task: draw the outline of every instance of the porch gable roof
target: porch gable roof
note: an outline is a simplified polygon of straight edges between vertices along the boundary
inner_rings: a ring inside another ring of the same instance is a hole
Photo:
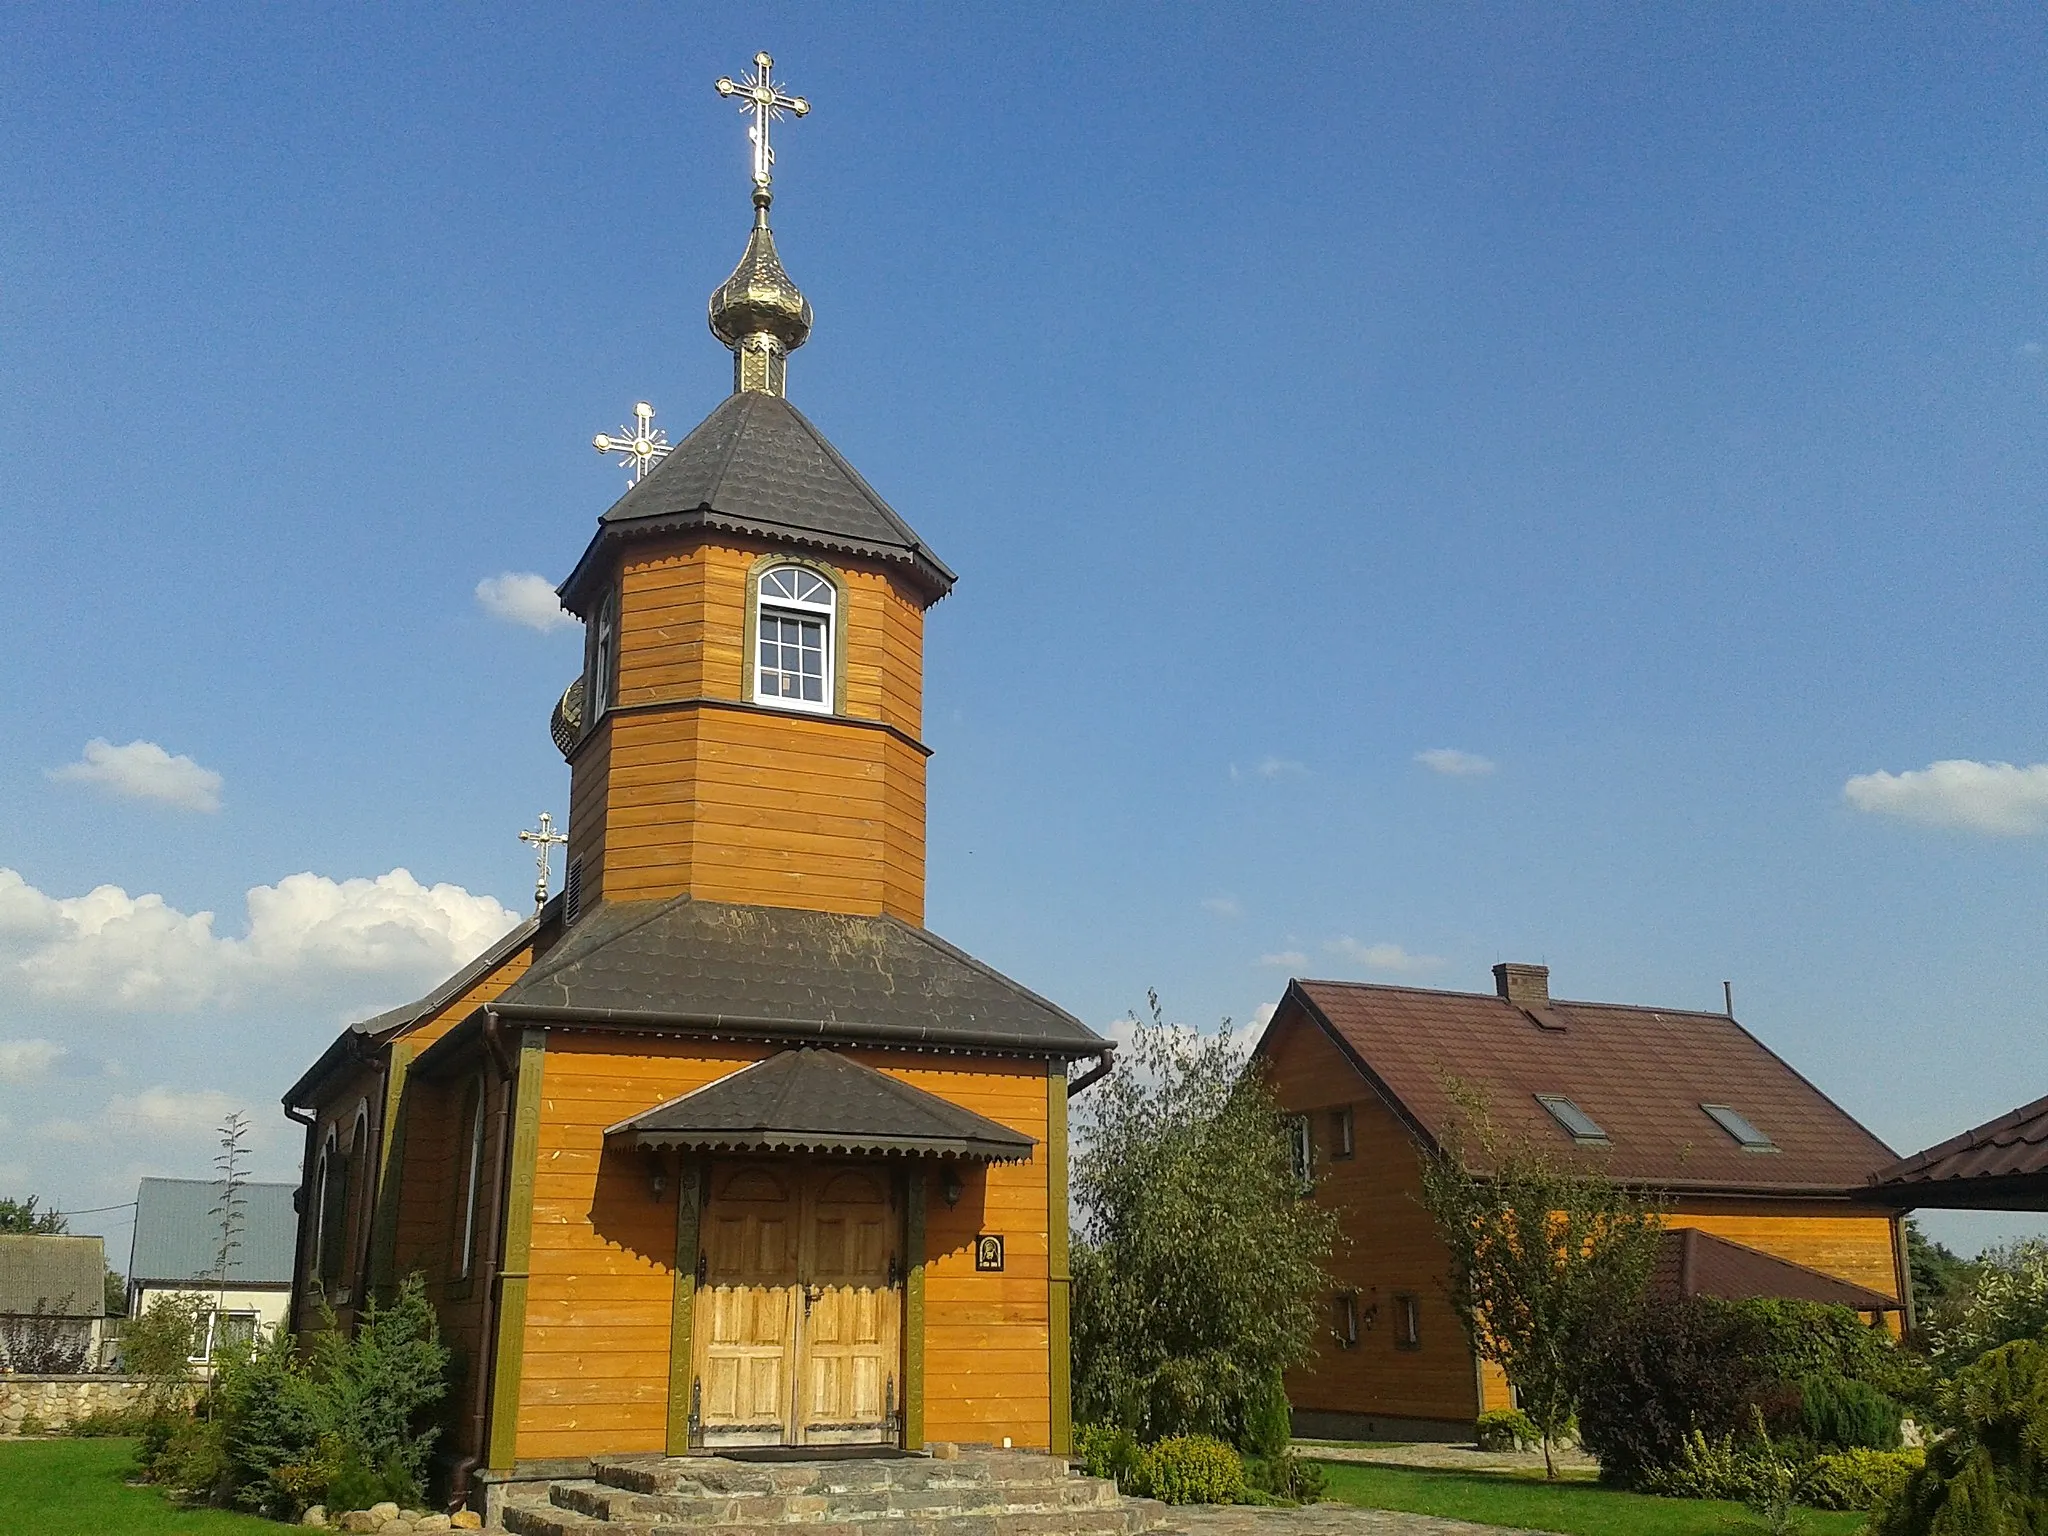
[[[1036,1140],[830,1050],[806,1047],[786,1050],[608,1128],[606,1136],[641,1148],[736,1153],[814,1153],[949,1157],[978,1162],[1028,1161]]]

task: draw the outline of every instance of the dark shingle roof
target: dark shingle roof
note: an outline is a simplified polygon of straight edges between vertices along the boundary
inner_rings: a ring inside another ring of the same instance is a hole
[[[101,1237],[57,1235],[0,1235],[0,1315],[31,1315],[41,1299],[46,1314],[77,1318],[97,1318],[104,1315],[104,1245]]]
[[[217,1181],[145,1177],[140,1183],[128,1279],[132,1283],[172,1285],[212,1281],[218,1254],[221,1218],[216,1213],[223,1186]],[[230,1259],[227,1280],[230,1286],[290,1285],[298,1230],[292,1183],[251,1183],[242,1185],[242,1226],[240,1244]]]
[[[1454,1083],[1483,1094],[1496,1129],[1626,1179],[1682,1189],[1843,1194],[1856,1190],[1896,1155],[1726,1014],[1546,999],[1540,1020],[1499,996],[1328,981],[1295,981],[1287,995],[1306,1004],[1419,1133],[1438,1144],[1455,1130],[1459,1117],[1447,1089]],[[1580,1151],[1535,1096],[1567,1096],[1608,1134],[1608,1146]],[[1776,1152],[1747,1152],[1703,1110],[1702,1104],[1730,1105],[1772,1140]]]
[[[521,922],[422,998],[349,1025],[285,1094],[283,1101],[289,1108],[304,1105],[321,1080],[343,1059],[362,1056],[370,1048],[449,1004],[529,943],[541,927],[559,917],[564,901],[558,894],[539,912]]]
[[[1860,1312],[1900,1310],[1901,1303],[1893,1297],[1698,1229],[1684,1228],[1661,1232],[1648,1290],[1651,1297],[1665,1300],[1704,1296],[1729,1300],[1778,1299],[1841,1305]]]
[[[734,1152],[791,1152],[952,1156],[976,1161],[1016,1161],[1030,1158],[1034,1139],[834,1052],[803,1048],[784,1051],[610,1128],[607,1133],[641,1148]]]
[[[809,421],[782,397],[747,390],[731,395],[600,518],[600,533],[561,590],[564,605],[580,615],[593,555],[610,535],[718,529],[871,557],[903,566],[935,601],[954,585],[954,575]]]
[[[988,1049],[1008,1047],[1069,1057],[1098,1054],[1107,1043],[1070,1014],[933,935],[891,917],[873,917],[704,901],[682,896],[665,901],[602,903],[582,918],[548,953],[490,1006],[509,1016],[551,1015],[649,1027],[705,1028],[726,1020],[737,1031],[802,1039]]]
[[[2048,1098],[2042,1098],[1904,1159],[1873,1174],[1873,1195],[1889,1204],[1908,1206],[2048,1210]]]

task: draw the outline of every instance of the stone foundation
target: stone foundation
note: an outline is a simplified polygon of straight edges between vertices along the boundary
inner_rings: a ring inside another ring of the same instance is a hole
[[[111,1375],[48,1376],[0,1374],[0,1434],[18,1434],[25,1419],[37,1419],[45,1429],[57,1430],[96,1413],[121,1411],[139,1405],[149,1385],[143,1378]]]

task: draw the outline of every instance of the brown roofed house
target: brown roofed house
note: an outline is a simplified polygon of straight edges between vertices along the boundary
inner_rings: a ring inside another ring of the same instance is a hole
[[[1284,1106],[1295,1114],[1298,1154],[1316,1178],[1315,1197],[1339,1208],[1349,1243],[1335,1264],[1339,1284],[1315,1361],[1287,1382],[1299,1433],[1353,1438],[1469,1436],[1477,1413],[1511,1404],[1505,1379],[1476,1360],[1446,1299],[1447,1254],[1420,1202],[1420,1156],[1457,1133],[1455,1095],[1478,1094],[1496,1130],[1665,1193],[1669,1228],[1655,1283],[1666,1293],[1835,1300],[1898,1327],[1907,1296],[1900,1220],[1862,1192],[1895,1154],[1727,1014],[1553,1000],[1543,966],[1497,965],[1492,994],[1323,981],[1293,980],[1256,1049]]]

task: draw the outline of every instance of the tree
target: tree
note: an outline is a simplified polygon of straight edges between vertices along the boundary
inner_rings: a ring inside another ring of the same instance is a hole
[[[38,1211],[38,1197],[31,1195],[24,1202],[0,1196],[0,1235],[62,1235],[68,1232],[68,1222],[63,1213],[53,1210]]]
[[[1073,1168],[1073,1193],[1082,1220],[1073,1255],[1075,1389],[1081,1417],[1153,1440],[1177,1433],[1208,1433],[1245,1446],[1270,1437],[1283,1371],[1308,1357],[1328,1279],[1323,1266],[1338,1236],[1336,1216],[1304,1197],[1291,1161],[1284,1118],[1262,1077],[1229,1034],[1205,1035],[1164,1022],[1154,993],[1151,1013],[1113,1071],[1084,1102]]]
[[[1450,1252],[1449,1296],[1478,1356],[1501,1367],[1543,1440],[1547,1475],[1555,1477],[1553,1445],[1576,1411],[1581,1352],[1598,1323],[1636,1304],[1655,1257],[1661,1223],[1655,1202],[1597,1172],[1565,1167],[1539,1147],[1505,1139],[1493,1130],[1482,1100],[1460,1085],[1451,1084],[1460,1126],[1445,1145],[1423,1157],[1423,1197]]]
[[[1935,1360],[1946,1374],[1968,1365],[1987,1352],[2010,1342],[2048,1335],[2048,1239],[2028,1238],[1987,1249],[1978,1258],[1967,1286],[1936,1309],[1927,1329]]]
[[[1979,1266],[1962,1258],[1938,1241],[1925,1236],[1916,1217],[1907,1217],[1905,1224],[1909,1270],[1915,1299],[1923,1307],[1936,1307],[1967,1292]]]
[[[1944,1431],[1928,1445],[1925,1464],[1875,1518],[1871,1528],[1885,1536],[2036,1536],[2048,1528],[2048,1344],[2031,1338],[2001,1345],[1959,1372],[1943,1392],[1937,1415]]]

